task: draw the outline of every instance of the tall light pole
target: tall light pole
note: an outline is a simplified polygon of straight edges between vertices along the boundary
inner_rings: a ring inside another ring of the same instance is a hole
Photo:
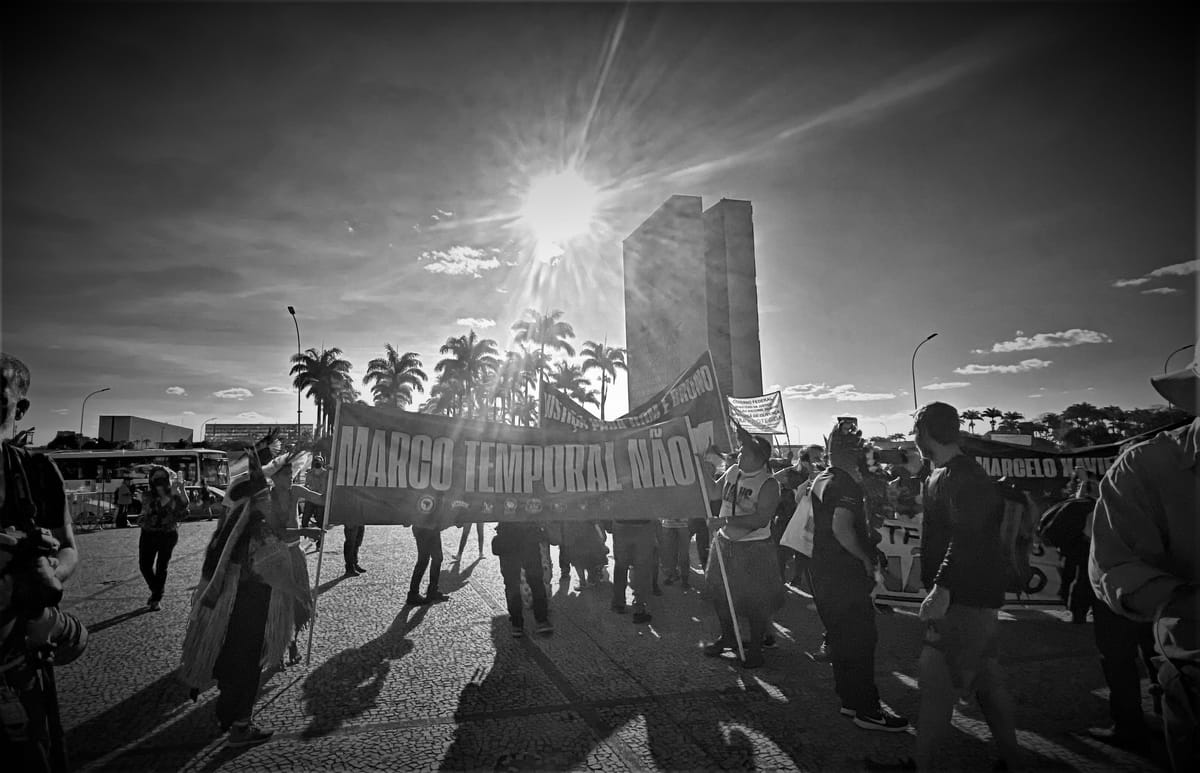
[[[1190,344],[1179,347],[1170,353],[1164,362],[1163,371],[1165,375],[1168,371],[1168,366],[1170,361],[1174,355],[1182,351],[1195,347],[1195,344]]]
[[[82,442],[84,423],[84,414],[87,400],[92,396],[103,392],[110,391],[110,387],[105,387],[87,394],[84,399],[81,408],[81,415],[79,435],[81,444]]]
[[[915,373],[915,360],[918,350],[927,342],[939,334],[935,332],[927,336],[914,350],[911,363],[912,381],[913,390],[914,410],[918,410],[917,391]]]
[[[206,442],[208,438],[206,428],[208,423],[218,418],[219,417],[209,417],[203,421],[201,426],[202,436],[202,441]]]
[[[301,407],[301,390],[297,386],[297,411],[295,444],[300,443]],[[295,326],[297,342],[297,350],[298,360],[301,353],[301,341],[299,328],[295,310],[293,306],[289,305],[287,309],[293,320]]]

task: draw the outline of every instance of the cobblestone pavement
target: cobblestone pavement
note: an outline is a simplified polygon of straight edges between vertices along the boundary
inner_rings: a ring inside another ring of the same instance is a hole
[[[588,770],[671,769],[863,770],[865,757],[889,761],[912,754],[913,736],[861,731],[839,715],[830,669],[804,656],[819,643],[821,629],[809,598],[793,590],[776,622],[779,649],[766,650],[766,667],[746,672],[731,660],[704,658],[698,647],[715,632],[715,619],[696,592],[669,585],[652,603],[653,623],[639,626],[609,610],[609,587],[577,592],[555,580],[552,637],[510,638],[497,559],[489,554],[479,560],[474,533],[461,563],[454,561],[460,530],[445,531],[441,586],[453,599],[424,609],[403,606],[416,549],[409,528],[368,527],[360,558],[368,573],[343,579],[340,527],[328,533],[311,662],[265,676],[255,721],[276,733],[269,743],[246,750],[228,750],[214,730],[212,687],[193,703],[173,677],[202,551],[214,524],[198,522],[183,525],[162,611],[146,611],[147,591],[136,566],[137,529],[109,530],[80,536],[81,564],[64,605],[89,625],[93,635],[85,656],[57,672],[64,720],[74,765],[82,770]],[[1007,615],[1002,627],[1006,672],[1018,705],[1018,730],[1031,767],[1040,770],[1144,770],[1161,764],[1105,747],[1081,731],[1107,722],[1106,692],[1089,626],[1069,625],[1061,612],[1030,609]],[[877,679],[883,699],[895,710],[915,719],[918,701],[916,665],[921,630],[914,616],[900,610],[880,617]],[[995,757],[977,706],[960,706],[945,763],[952,770],[991,770]]]

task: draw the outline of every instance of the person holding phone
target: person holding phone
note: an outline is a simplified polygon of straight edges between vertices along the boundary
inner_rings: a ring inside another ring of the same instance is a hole
[[[149,474],[149,489],[143,496],[142,514],[139,519],[141,530],[139,541],[139,568],[150,590],[150,595],[147,604],[153,612],[160,609],[165,587],[169,562],[178,540],[178,522],[186,516],[188,505],[181,480],[164,467],[157,467]]]

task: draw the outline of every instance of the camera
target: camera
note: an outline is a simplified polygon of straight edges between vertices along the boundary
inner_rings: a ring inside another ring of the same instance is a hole
[[[63,597],[63,586],[56,576],[49,559],[56,555],[60,545],[47,529],[34,529],[27,533],[10,527],[0,533],[0,555],[5,559],[0,566],[0,573],[11,575],[13,579],[11,606],[20,615],[27,618],[37,618],[45,609],[57,606]]]

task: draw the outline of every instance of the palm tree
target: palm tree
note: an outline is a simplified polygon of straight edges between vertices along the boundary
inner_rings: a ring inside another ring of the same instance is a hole
[[[331,430],[336,405],[348,394],[354,394],[349,372],[353,365],[347,360],[342,358],[342,350],[336,347],[318,352],[314,347],[291,357],[292,367],[289,374],[294,376],[293,387],[299,390],[307,390],[307,396],[314,400],[317,409],[316,426],[318,430]]]
[[[457,379],[462,388],[459,415],[465,410],[468,416],[474,418],[476,411],[476,401],[490,374],[499,368],[501,362],[497,357],[498,350],[496,342],[491,339],[478,339],[472,329],[467,336],[450,337],[439,350],[439,354],[450,355],[437,363],[434,371],[445,379]]]
[[[362,381],[363,385],[370,386],[375,405],[389,405],[402,408],[412,403],[413,391],[424,392],[424,384],[427,380],[427,374],[421,369],[422,363],[417,352],[406,352],[401,355],[390,343],[385,345],[385,357],[373,359],[368,363],[368,370]]]
[[[600,409],[601,420],[605,420],[605,409],[607,394],[607,385],[615,382],[617,370],[627,371],[626,350],[620,347],[609,347],[605,343],[599,343],[592,341],[586,341],[580,353],[584,358],[582,365],[583,372],[587,373],[593,370],[599,370],[601,374],[601,384],[599,405]]]
[[[558,362],[547,383],[565,394],[580,405],[599,405],[594,392],[589,381],[583,374],[581,366],[563,362]]]
[[[422,413],[446,416],[451,417],[457,415],[462,403],[462,391],[461,384],[456,377],[440,377],[430,390],[428,400],[422,404],[419,410]]]
[[[570,357],[575,356],[575,350],[568,340],[575,337],[574,328],[568,323],[560,319],[564,313],[560,310],[554,310],[544,315],[533,309],[526,309],[525,318],[514,323],[511,329],[515,331],[514,342],[520,345],[539,348],[537,363],[539,378],[544,375],[547,347],[553,352],[561,352]]]
[[[981,412],[981,417],[989,420],[992,432],[996,431],[996,421],[1004,415],[998,408],[992,407]]]
[[[982,420],[983,418],[982,414],[977,410],[973,409],[964,410],[960,415],[960,420],[968,423],[969,432],[974,433],[974,426],[976,422]]]
[[[1025,418],[1020,412],[1011,411],[1003,413],[1000,429],[1006,432],[1013,432],[1017,431],[1018,424]]]

